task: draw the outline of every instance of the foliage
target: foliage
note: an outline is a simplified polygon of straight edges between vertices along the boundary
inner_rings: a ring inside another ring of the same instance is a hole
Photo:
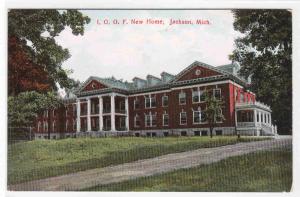
[[[206,119],[207,119],[210,130],[210,134],[211,138],[213,136],[212,133],[213,129],[216,125],[217,120],[222,121],[226,119],[222,113],[222,109],[224,102],[223,103],[222,99],[218,99],[211,94],[207,93],[205,96],[206,108],[205,112],[206,114]]]
[[[280,133],[291,133],[292,125],[292,13],[288,10],[234,10],[233,12],[235,20],[234,23],[234,29],[242,33],[243,36],[235,40],[235,49],[230,57],[241,64],[241,74],[247,77],[252,75],[252,84],[251,89],[256,93],[257,99],[262,101],[270,105],[273,111],[273,119],[278,128]]]
[[[62,63],[70,57],[69,51],[56,43],[55,38],[57,36],[64,30],[66,26],[70,27],[74,35],[83,35],[84,31],[84,25],[89,23],[90,19],[77,10],[55,10],[47,9],[23,10],[11,9],[8,14],[8,40],[16,39],[22,44],[22,48],[16,48],[19,50],[14,53],[8,53],[9,61],[8,67],[13,67],[13,71],[8,74],[15,74],[24,68],[21,66],[23,59],[25,65],[28,61],[28,57],[32,61],[30,64],[38,65],[48,76],[47,81],[49,79],[53,89],[56,89],[55,82],[59,83],[61,87],[71,88],[71,87],[75,80],[68,78],[68,71],[62,68]],[[23,53],[18,62],[15,62],[14,56],[21,53]],[[26,67],[28,68],[27,72],[31,72],[30,67]],[[14,76],[9,76],[9,79],[14,78]],[[9,91],[13,93],[15,91]]]
[[[292,154],[291,150],[275,150],[271,151],[268,151],[253,153],[245,155],[228,158],[219,162],[207,165],[202,165],[198,167],[177,170],[172,172],[165,173],[148,177],[143,177],[118,183],[97,186],[92,188],[87,188],[88,191],[181,191],[190,192],[194,191],[209,192],[277,192],[290,191],[292,183]]]
[[[33,122],[37,116],[38,113],[45,109],[52,108],[53,108],[59,105],[59,101],[58,101],[56,96],[54,93],[50,92],[46,94],[43,94],[33,91],[29,92],[23,92],[19,94],[16,96],[9,96],[8,99],[8,125],[16,127],[17,126],[30,126]]]
[[[39,140],[23,143],[12,144],[8,146],[8,180],[9,184],[17,183],[70,173],[96,168],[125,163],[147,158],[151,158],[170,153],[181,152],[203,148],[214,147],[256,140],[266,140],[263,138],[242,138],[243,140],[231,137],[225,137],[216,137],[212,139],[208,137],[177,137],[155,138],[130,137],[112,138],[83,138],[73,139],[53,140],[47,141],[43,140]]]
[[[48,73],[40,66],[39,66],[32,61],[29,56],[24,49],[25,44],[20,41],[17,37],[9,37],[8,44],[8,55],[9,53],[8,62],[8,95],[16,95],[21,92],[28,91],[36,91],[42,93],[49,91],[53,84],[51,84],[48,77]]]

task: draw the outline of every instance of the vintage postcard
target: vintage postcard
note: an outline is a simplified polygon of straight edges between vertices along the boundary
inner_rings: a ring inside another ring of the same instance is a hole
[[[7,191],[122,191],[241,192],[290,192],[293,180],[292,171],[292,35],[293,9],[287,9],[98,9],[7,9],[7,80],[8,86],[7,109]]]

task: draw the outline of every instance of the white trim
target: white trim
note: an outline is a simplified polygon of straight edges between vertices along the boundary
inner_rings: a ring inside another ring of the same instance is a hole
[[[244,88],[242,86],[230,80],[221,80],[223,81],[214,82],[199,84],[191,85],[187,86],[175,87],[170,89],[173,90],[187,89],[191,88],[200,87],[212,85],[225,84],[230,83],[240,88]]]
[[[127,97],[141,96],[145,96],[153,94],[165,93],[170,92],[172,91],[169,89],[168,90],[164,90],[151,92],[140,93],[136,94],[132,94]]]

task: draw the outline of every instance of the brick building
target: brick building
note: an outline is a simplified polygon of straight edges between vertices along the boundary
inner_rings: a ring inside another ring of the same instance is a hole
[[[174,75],[162,71],[160,78],[150,75],[145,79],[135,77],[132,82],[125,82],[112,78],[89,77],[74,93],[69,93],[62,101],[62,106],[56,109],[50,109],[39,115],[36,122],[35,133],[35,138],[46,138],[49,131],[52,138],[56,138],[76,136],[100,136],[119,135],[150,136],[185,135],[189,136],[196,135],[209,135],[209,127],[206,119],[204,95],[206,91],[225,102],[221,111],[226,120],[217,120],[216,126],[213,131],[213,135],[234,135],[237,131],[242,135],[276,135],[276,128],[272,124],[270,107],[255,100],[255,94],[248,90],[250,79],[246,80],[238,74],[240,67],[235,63],[215,67],[196,61],[178,74]]]

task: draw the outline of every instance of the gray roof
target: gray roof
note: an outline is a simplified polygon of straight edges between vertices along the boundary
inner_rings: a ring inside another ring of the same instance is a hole
[[[238,72],[240,68],[239,64],[235,63],[218,66],[215,67],[201,62],[196,61],[176,75],[172,75],[168,73],[164,72],[162,73],[172,76],[172,80],[168,81],[169,82],[164,82],[159,78],[152,75],[147,75],[162,81],[158,84],[152,85],[147,84],[142,87],[136,87],[134,83],[115,79],[114,77],[108,78],[103,78],[92,76],[87,79],[76,92],[79,95],[91,93],[101,93],[98,90],[86,91],[86,93],[80,92],[91,80],[96,80],[109,88],[102,89],[101,92],[105,92],[110,91],[113,89],[117,89],[121,91],[131,92],[132,93],[157,90],[166,89],[173,85],[176,86],[180,84],[184,85],[197,82],[203,82],[223,79],[228,78],[233,80],[243,85],[247,84],[246,80],[240,76],[239,76]],[[202,66],[221,73],[221,74],[217,76],[207,77],[204,78],[187,80],[183,82],[177,80],[183,75],[194,67],[199,65]]]

